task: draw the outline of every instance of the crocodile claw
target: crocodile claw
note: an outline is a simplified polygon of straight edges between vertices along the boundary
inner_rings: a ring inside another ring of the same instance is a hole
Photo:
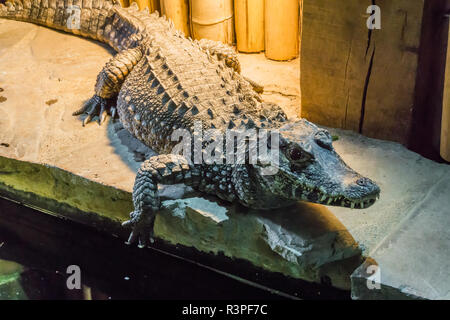
[[[128,239],[125,243],[128,245],[134,244],[137,240],[139,248],[143,248],[147,247],[150,243],[154,243],[153,233],[154,219],[154,214],[149,215],[143,214],[140,212],[135,211],[130,213],[131,219],[122,223],[122,226],[127,227],[131,227],[132,231]]]
[[[113,107],[108,99],[102,98],[96,95],[95,95],[85,103],[83,107],[73,113],[72,115],[75,116],[83,114],[87,114],[86,118],[83,120],[82,125],[84,126],[90,122],[94,116],[98,116],[98,122],[100,126],[106,119],[108,113],[110,113],[113,120],[116,115],[116,111],[115,107]]]

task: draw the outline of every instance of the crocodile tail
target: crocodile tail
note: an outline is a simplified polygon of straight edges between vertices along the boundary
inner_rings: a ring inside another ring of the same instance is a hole
[[[117,50],[119,50],[131,45],[130,43],[122,43],[123,39],[117,37],[126,35],[131,37],[137,30],[128,20],[122,17],[125,12],[115,0],[7,0],[5,4],[0,4],[0,18],[3,18],[28,22],[45,26],[50,28],[64,31],[70,33],[99,40],[107,43]]]

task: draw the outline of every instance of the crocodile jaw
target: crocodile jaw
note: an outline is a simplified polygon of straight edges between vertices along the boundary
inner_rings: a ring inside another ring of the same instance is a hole
[[[284,199],[288,202],[293,200],[311,202],[325,205],[346,207],[354,209],[365,209],[374,204],[380,195],[380,189],[376,183],[356,172],[345,163],[333,148],[331,136],[328,132],[305,120],[301,120],[290,123],[280,129],[280,151],[277,159],[278,167],[277,173],[273,175],[263,175],[263,166],[254,164],[254,179],[259,186],[257,189],[264,191],[266,197],[270,194],[279,199]]]

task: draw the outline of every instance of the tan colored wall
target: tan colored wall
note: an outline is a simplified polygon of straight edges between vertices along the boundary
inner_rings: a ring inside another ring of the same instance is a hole
[[[319,124],[359,131],[368,136],[407,143],[410,129],[420,40],[423,9],[423,0],[374,0],[381,9],[381,30],[370,31],[365,24],[369,16],[366,12],[368,6],[372,4],[372,0],[303,0],[302,50],[301,55],[302,116]]]

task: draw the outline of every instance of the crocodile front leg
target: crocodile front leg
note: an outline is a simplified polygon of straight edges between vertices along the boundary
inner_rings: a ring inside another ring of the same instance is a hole
[[[109,113],[113,119],[116,115],[116,109],[114,105],[122,85],[126,77],[142,57],[142,52],[140,47],[125,50],[119,53],[107,62],[105,66],[97,77],[97,80],[95,88],[95,95],[89,100],[85,104],[82,108],[73,113],[74,116],[86,113],[87,117],[83,121],[83,126],[84,126],[91,121],[93,117],[98,116],[99,118],[98,123],[102,124],[106,118],[107,113]]]
[[[128,240],[127,244],[131,244],[138,240],[138,244],[141,248],[146,246],[148,241],[153,242],[153,229],[156,213],[160,210],[161,206],[158,189],[158,183],[165,184],[189,183],[191,178],[191,167],[184,156],[168,154],[155,156],[144,162],[138,172],[135,181],[133,192],[134,211],[130,213],[130,219],[122,224],[125,226],[132,226],[132,231]]]

